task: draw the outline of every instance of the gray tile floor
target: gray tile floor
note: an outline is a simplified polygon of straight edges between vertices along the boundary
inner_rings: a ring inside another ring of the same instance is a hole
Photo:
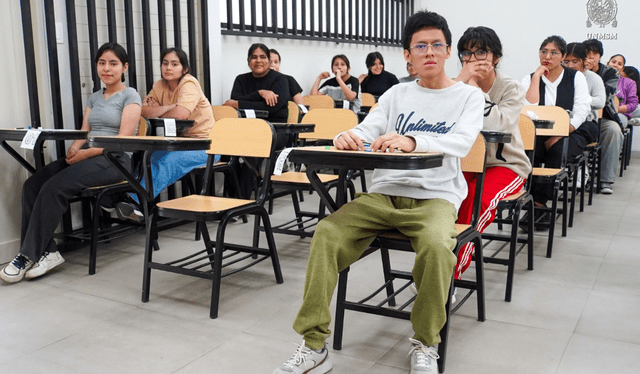
[[[100,246],[97,275],[87,276],[88,255],[86,249],[65,252],[66,264],[40,279],[12,285],[0,284],[0,373],[269,373],[290,356],[300,339],[290,326],[300,304],[309,240],[276,235],[285,283],[277,285],[268,261],[222,281],[219,319],[209,320],[210,282],[163,272],[153,272],[150,302],[140,302],[144,235],[137,234]],[[503,302],[505,269],[494,265],[486,265],[487,321],[477,322],[473,297],[452,318],[446,373],[506,374],[519,373],[545,374],[636,373],[640,347],[640,273],[639,228],[640,216],[640,154],[636,154],[624,177],[614,184],[614,195],[597,195],[593,205],[576,214],[575,225],[564,239],[556,234],[553,259],[546,259],[544,234],[536,233],[535,270],[527,272],[525,255],[518,257],[513,302]],[[335,373],[408,373],[408,338],[412,333],[410,322],[347,312],[344,349],[332,353]],[[195,247],[192,225],[161,233],[159,258]],[[356,295],[367,284],[381,279],[379,257],[373,255],[353,266],[350,291]],[[291,204],[282,199],[277,202],[273,222],[280,222],[291,213]],[[238,223],[232,226],[232,236],[246,241],[251,226]],[[400,256],[397,262],[411,265],[411,256]],[[312,207],[316,196],[310,196],[305,203]]]

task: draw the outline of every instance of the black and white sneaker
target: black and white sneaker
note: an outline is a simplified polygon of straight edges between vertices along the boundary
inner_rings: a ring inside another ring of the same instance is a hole
[[[6,282],[11,283],[15,283],[21,281],[24,277],[26,272],[34,265],[34,261],[30,260],[25,256],[19,253],[10,264],[7,265],[0,273],[0,279]]]
[[[131,220],[137,222],[143,222],[145,217],[142,212],[142,209],[138,203],[134,200],[130,198],[127,198],[126,201],[118,202],[115,207],[116,215],[121,219],[127,220]]]
[[[328,354],[328,350],[326,346],[319,352],[310,348],[305,345],[304,339],[290,359],[272,373],[273,374],[322,374],[326,373],[332,369],[332,363]]]

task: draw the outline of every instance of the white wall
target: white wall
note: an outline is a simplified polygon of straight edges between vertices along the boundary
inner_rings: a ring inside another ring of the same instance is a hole
[[[3,83],[4,89],[0,90],[0,128],[11,128],[29,125],[30,118],[28,104],[28,97],[26,81],[26,71],[24,67],[24,54],[19,1],[6,2],[0,15],[0,50],[4,51],[3,62],[4,67],[0,71],[0,79]],[[3,150],[0,150],[4,154],[0,155],[0,174],[2,181],[0,188],[0,263],[9,262],[18,251],[20,232],[20,206],[19,193],[23,182],[26,178],[27,172]]]

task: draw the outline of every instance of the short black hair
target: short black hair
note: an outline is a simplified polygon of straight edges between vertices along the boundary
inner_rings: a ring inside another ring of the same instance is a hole
[[[160,60],[162,66],[162,62],[167,55],[171,53],[176,53],[177,56],[181,64],[186,71],[183,75],[188,73],[189,71],[189,61],[186,52],[181,49],[177,48],[173,47],[175,48],[167,48],[162,51]]]
[[[381,53],[376,51],[368,54],[365,61],[366,65],[369,70],[374,65],[376,60],[379,59],[382,65],[384,66],[384,59]]]
[[[113,52],[120,61],[121,61],[122,65],[128,64],[128,55],[125,49],[120,44],[113,42],[109,43],[104,43],[98,50],[95,57],[95,63],[97,64],[99,60],[105,52],[109,51]],[[123,82],[125,81],[125,77],[124,73],[121,77],[121,81]]]
[[[588,52],[592,52],[597,53],[601,56],[605,55],[604,54],[604,51],[602,43],[597,39],[590,39],[583,41],[583,45],[584,44],[587,51]]]
[[[342,54],[338,54],[333,57],[331,63],[331,67],[333,67],[333,65],[336,59],[340,58],[341,59],[345,62],[349,70],[350,68],[350,64],[349,60],[346,55]]]
[[[474,47],[487,51],[491,51],[494,56],[494,60],[503,56],[501,41],[493,29],[483,26],[479,26],[475,27],[470,27],[467,29],[459,40],[457,45],[458,53],[461,63],[462,61],[460,55],[463,51],[468,50]]]
[[[426,11],[419,11],[408,18],[404,26],[402,40],[403,48],[410,51],[412,36],[418,31],[431,28],[441,30],[445,36],[445,40],[448,46],[451,46],[452,42],[451,33],[445,18],[434,12]]]
[[[567,44],[565,40],[561,36],[555,35],[554,35],[547,37],[542,43],[539,50],[542,50],[547,44],[552,43],[556,45],[560,51],[563,56],[567,53]]]
[[[250,46],[248,53],[248,60],[250,60],[251,56],[256,49],[262,49],[266,55],[269,60],[270,60],[270,50],[265,44],[259,43],[255,43]]]
[[[586,49],[583,43],[576,42],[572,42],[567,45],[567,50],[566,54],[567,56],[571,55],[576,57],[584,62],[586,58]]]

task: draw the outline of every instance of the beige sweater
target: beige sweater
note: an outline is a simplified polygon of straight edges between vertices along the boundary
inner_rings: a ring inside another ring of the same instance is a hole
[[[515,80],[497,72],[496,80],[488,93],[484,93],[486,103],[484,117],[483,130],[489,130],[510,132],[512,136],[511,142],[503,145],[488,142],[487,159],[487,168],[491,167],[500,166],[510,169],[523,178],[527,177],[531,169],[531,165],[526,155],[518,125],[518,118],[523,106],[526,92],[521,84]]]

